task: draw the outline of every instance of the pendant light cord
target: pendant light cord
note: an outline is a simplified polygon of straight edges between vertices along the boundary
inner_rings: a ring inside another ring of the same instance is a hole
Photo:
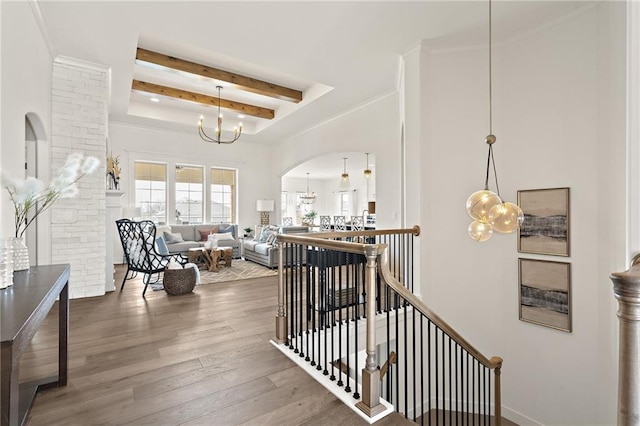
[[[490,127],[489,134],[493,134],[492,129],[492,5],[491,0],[489,0],[489,121]]]
[[[495,137],[493,136],[492,125],[492,2],[489,0],[489,135],[493,137],[495,142]],[[490,167],[493,168],[494,177],[496,188],[496,193],[500,198],[500,193],[494,156],[492,147],[493,145],[493,141],[489,144],[485,182],[485,190],[489,190],[489,185]]]

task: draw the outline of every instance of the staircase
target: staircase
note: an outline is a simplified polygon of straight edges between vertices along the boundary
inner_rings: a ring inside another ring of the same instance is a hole
[[[280,249],[278,309],[275,346],[325,386],[369,423],[374,423],[394,412],[421,424],[501,424],[500,385],[501,358],[486,358],[425,305],[413,293],[413,244],[419,233],[419,227],[409,229],[343,232],[330,232],[278,236],[278,244]]]

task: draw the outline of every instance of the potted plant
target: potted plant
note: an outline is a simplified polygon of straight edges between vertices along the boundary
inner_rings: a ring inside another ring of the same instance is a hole
[[[311,210],[305,214],[304,217],[303,223],[307,225],[313,225],[316,217],[317,217],[317,213],[315,210]]]
[[[250,227],[247,227],[243,228],[244,233],[244,237],[246,238],[250,237],[250,236],[253,231],[254,230]]]

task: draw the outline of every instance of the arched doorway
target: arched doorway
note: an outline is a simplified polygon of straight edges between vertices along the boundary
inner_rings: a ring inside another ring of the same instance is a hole
[[[36,114],[32,113],[25,114],[25,176],[33,176],[47,182],[49,177],[48,164],[46,161],[48,158],[48,152],[43,143],[46,138],[46,133],[42,122]],[[42,257],[44,239],[37,236],[47,234],[43,228],[42,217],[37,217],[29,227],[26,232],[26,243],[29,250],[30,264],[35,265],[46,263]]]

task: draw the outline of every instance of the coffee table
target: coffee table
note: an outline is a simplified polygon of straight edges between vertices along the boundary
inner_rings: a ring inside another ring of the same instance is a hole
[[[231,267],[232,263],[233,251],[232,247],[219,246],[211,249],[204,249],[204,254],[208,261],[208,267],[209,271],[218,272],[221,265],[222,266]]]
[[[196,248],[190,248],[188,251],[188,259],[190,263],[194,263],[200,266],[204,264],[208,267],[208,260],[205,254],[206,250],[202,247]]]

